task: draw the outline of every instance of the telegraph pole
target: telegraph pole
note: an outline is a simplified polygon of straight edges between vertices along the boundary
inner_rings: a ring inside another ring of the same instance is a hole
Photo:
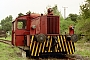
[[[69,8],[67,7],[63,7],[64,9],[64,20],[66,17],[66,8]]]

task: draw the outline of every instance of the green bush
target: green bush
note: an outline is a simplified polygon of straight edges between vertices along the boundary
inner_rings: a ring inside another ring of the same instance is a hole
[[[67,34],[69,30],[70,29],[68,29],[70,25],[73,25],[74,27],[75,23],[76,22],[69,20],[61,20],[60,23],[60,33],[63,34],[66,32]]]
[[[84,35],[86,36],[82,39],[89,40],[90,40],[90,18],[87,19],[79,20],[77,24],[76,25],[75,32],[80,35]]]

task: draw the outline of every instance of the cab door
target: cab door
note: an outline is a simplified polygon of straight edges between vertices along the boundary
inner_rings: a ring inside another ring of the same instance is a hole
[[[15,45],[18,46],[24,46],[24,40],[26,29],[26,23],[27,25],[26,19],[17,19],[16,24],[15,37]]]

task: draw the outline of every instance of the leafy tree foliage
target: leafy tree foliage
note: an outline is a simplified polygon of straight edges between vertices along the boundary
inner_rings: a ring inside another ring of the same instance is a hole
[[[7,31],[11,31],[12,25],[12,18],[14,18],[10,15],[5,18],[6,19],[1,20],[1,23],[0,23],[3,30]]]
[[[53,14],[61,17],[60,18],[62,21],[63,18],[60,11],[58,10],[58,6],[56,4],[53,8],[52,6],[53,12]]]
[[[78,24],[77,22],[76,26],[75,30],[77,34],[81,35],[85,35],[85,37],[83,39],[87,41],[88,39],[90,42],[90,0],[86,0],[86,3],[80,6],[81,11],[80,12],[81,15],[80,16],[84,19],[78,20]]]
[[[23,13],[19,13],[18,16],[19,17],[25,15]]]
[[[81,35],[85,35],[85,37],[83,39],[87,40],[85,41],[89,40],[90,42],[90,18],[87,19],[79,20],[77,24],[76,25],[76,29],[75,27],[76,34]]]
[[[76,14],[69,14],[68,19],[69,17],[72,21],[76,22],[78,17],[78,15]]]
[[[66,33],[64,32],[69,33],[69,26],[71,25],[75,26],[75,22],[71,20],[61,20],[60,23],[60,32],[61,34],[65,34]]]
[[[31,11],[29,11],[25,14],[31,14]]]
[[[60,16],[61,15],[58,9],[57,5],[56,4],[53,8],[52,6],[53,12],[53,14],[56,15]]]
[[[84,19],[85,18],[86,19],[90,17],[90,0],[86,0],[86,3],[80,6],[81,11],[80,12]]]
[[[64,20],[63,19],[61,12],[58,10],[58,6],[56,5],[52,6],[54,7],[49,6],[45,7],[47,8],[45,9],[52,8],[54,16],[55,15],[60,16],[60,20]],[[46,11],[45,14],[47,14]]]

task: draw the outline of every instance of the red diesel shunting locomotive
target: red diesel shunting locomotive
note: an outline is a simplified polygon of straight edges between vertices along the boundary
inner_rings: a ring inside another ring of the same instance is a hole
[[[39,14],[29,14],[22,16],[16,18],[15,21],[12,22],[13,26],[12,33],[12,45],[19,47],[22,47],[25,52],[26,50],[26,54],[29,54],[31,56],[39,56],[43,54],[52,53],[53,55],[53,53],[57,54],[58,53],[69,54],[73,54],[75,52],[75,48],[74,43],[71,39],[71,37],[76,41],[74,38],[77,36],[73,34],[74,35],[69,35],[69,37],[65,35],[60,35],[60,25],[59,20],[60,22],[60,17],[58,16],[54,16],[52,12],[53,11],[50,7],[50,9],[48,9],[48,11],[47,15]]]

